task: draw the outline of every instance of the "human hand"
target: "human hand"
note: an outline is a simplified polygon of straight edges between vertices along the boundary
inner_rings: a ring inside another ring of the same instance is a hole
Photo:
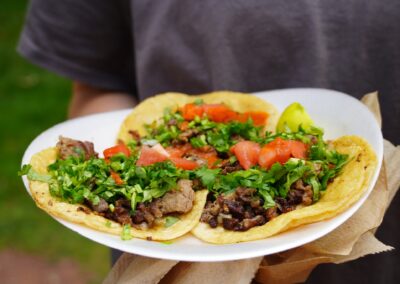
[[[137,102],[134,96],[130,94],[121,92],[115,92],[111,90],[108,90],[90,86],[83,83],[77,82],[73,82],[73,92],[69,107],[68,116],[70,118],[75,118],[81,116],[102,112],[128,108],[135,106]]]

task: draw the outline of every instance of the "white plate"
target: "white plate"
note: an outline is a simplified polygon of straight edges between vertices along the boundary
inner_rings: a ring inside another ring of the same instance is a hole
[[[325,138],[330,139],[349,134],[358,135],[365,138],[372,146],[378,157],[379,164],[368,190],[359,201],[346,211],[330,220],[304,226],[263,240],[227,245],[214,245],[202,242],[189,235],[183,237],[168,245],[161,243],[135,239],[128,241],[122,241],[120,237],[100,232],[55,218],[63,225],[92,240],[107,246],[127,252],[157,258],[187,261],[222,261],[248,258],[271,254],[297,247],[319,238],[330,232],[351,217],[367,198],[377,179],[383,156],[383,143],[381,131],[373,116],[366,107],[357,100],[349,96],[339,92],[321,89],[287,89],[254,94],[272,103],[281,111],[289,104],[296,101],[301,103],[307,110],[318,126],[323,127],[325,131]],[[100,152],[104,149],[114,144],[115,138],[121,123],[130,110],[124,110],[94,115],[63,122],[45,131],[34,140],[25,152],[22,163],[29,163],[31,157],[34,153],[55,145],[60,135],[82,140],[87,140],[95,142],[96,150]],[[24,176],[24,185],[28,188],[27,180]]]

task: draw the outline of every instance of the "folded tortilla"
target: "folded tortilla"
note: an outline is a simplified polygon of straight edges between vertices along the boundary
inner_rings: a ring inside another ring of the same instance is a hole
[[[271,104],[264,100],[250,94],[227,91],[219,91],[211,93],[191,96],[180,93],[167,93],[158,95],[147,99],[138,105],[126,118],[122,124],[118,135],[118,139],[125,143],[129,142],[133,138],[129,132],[131,130],[137,130],[141,136],[147,134],[144,125],[149,124],[162,117],[165,109],[169,108],[173,111],[186,104],[191,103],[200,98],[207,104],[218,104],[223,103],[230,107],[233,110],[240,113],[251,111],[262,111],[268,113],[267,121],[264,130],[274,132],[279,116],[278,110]]]
[[[123,225],[98,215],[92,210],[84,205],[80,204],[71,204],[63,201],[56,197],[50,195],[48,183],[36,181],[29,181],[31,194],[37,205],[39,207],[51,215],[74,223],[80,224],[93,229],[104,232],[118,235],[122,235]],[[206,202],[207,191],[205,190],[195,192],[195,198],[192,210],[188,213],[179,215],[179,221],[169,227],[165,227],[165,217],[161,218],[157,221],[156,225],[149,229],[143,230],[131,228],[131,236],[135,238],[148,239],[161,241],[175,239],[189,232],[198,222]],[[33,156],[30,163],[33,169],[40,174],[46,174],[48,165],[54,162],[57,156],[57,148],[49,148],[38,153]]]
[[[245,232],[229,231],[220,226],[216,228],[211,228],[208,224],[201,222],[192,230],[192,234],[204,241],[216,244],[225,244],[242,242],[263,239],[300,226],[333,218],[347,209],[357,201],[358,201],[368,188],[377,166],[377,159],[375,154],[370,145],[362,138],[355,136],[344,136],[334,141],[334,147],[339,153],[348,154],[350,160],[344,167],[341,172],[327,188],[318,202],[314,204],[286,213],[282,214],[263,225],[254,227]]]

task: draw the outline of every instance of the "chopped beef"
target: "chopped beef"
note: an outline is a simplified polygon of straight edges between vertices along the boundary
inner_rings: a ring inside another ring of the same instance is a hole
[[[265,217],[261,215],[258,215],[254,217],[249,219],[244,219],[243,222],[243,226],[242,230],[247,230],[255,226],[259,226],[265,224],[266,222],[266,221]]]
[[[234,218],[243,219],[244,213],[244,208],[242,204],[238,201],[226,200],[226,204],[229,210],[229,212]]]
[[[235,134],[231,136],[231,140],[237,143],[243,141],[245,141],[245,139],[238,134]]]
[[[223,162],[218,165],[218,166],[221,170],[221,174],[223,174],[225,175],[229,173],[234,172],[241,170],[243,170],[242,166],[240,165],[238,161],[236,161],[233,163],[232,163],[228,160],[224,160]]]
[[[77,209],[77,211],[79,211],[83,212],[87,214],[90,214],[91,212],[91,210],[85,206],[86,207],[82,206],[79,206]]]
[[[263,199],[258,198],[254,199],[254,197],[250,202],[250,206],[253,208],[258,208],[264,204]]]
[[[144,204],[140,204],[143,206],[142,213],[143,211],[143,215],[145,222],[149,225],[147,226],[152,227],[153,223],[155,220],[155,218],[151,213],[148,207],[144,206]]]
[[[170,119],[167,124],[169,126],[174,126],[178,125],[178,121],[175,119]]]
[[[247,219],[252,218],[256,216],[256,212],[253,210],[254,209],[248,206],[245,206],[244,213],[243,215],[245,219]]]
[[[163,215],[163,213],[161,209],[160,210],[159,202],[157,201],[154,202],[151,202],[149,205],[150,213],[151,211],[152,215],[154,215],[155,218],[161,218]]]
[[[204,209],[203,213],[201,217],[201,221],[203,222],[210,223],[210,220],[213,219],[217,220],[216,218],[219,214],[221,210],[219,203],[215,201],[214,202],[210,201],[207,201],[207,203]],[[209,196],[211,196],[210,194]]]
[[[201,221],[207,223],[213,228],[219,225],[227,230],[240,231],[246,231],[256,226],[261,226],[281,214],[295,210],[297,205],[301,204],[308,205],[312,203],[312,189],[310,185],[305,185],[301,179],[293,184],[286,198],[279,197],[275,197],[275,206],[267,209],[263,207],[264,201],[261,197],[257,195],[257,191],[253,188],[239,187],[233,192],[228,194],[220,194],[214,200],[209,196],[201,217]]]
[[[130,214],[130,209],[127,208],[122,206],[116,206],[114,209],[112,216],[113,217],[112,219],[123,225],[127,224],[132,225],[132,220]]]
[[[236,226],[237,228],[239,224],[239,220],[238,219],[230,218],[223,218],[222,220],[222,224],[224,228],[224,229],[229,230],[235,230]]]
[[[195,129],[187,129],[178,135],[178,139],[181,141],[185,142],[189,142],[189,139],[195,136],[199,133],[199,131]]]
[[[139,210],[135,210],[135,212],[132,217],[132,219],[133,223],[138,224],[145,222],[144,213],[143,211]]]
[[[93,143],[86,141],[82,141],[76,140],[69,138],[60,136],[58,141],[56,145],[57,151],[58,149],[59,157],[62,159],[66,159],[70,156],[80,157],[82,155],[84,156],[85,160],[87,160],[93,157],[98,157],[98,153],[95,152]]]
[[[279,215],[277,211],[277,206],[273,206],[275,207],[268,208],[265,212],[265,216],[267,219],[267,221],[269,221],[278,216]]]
[[[195,197],[195,194],[192,188],[192,181],[183,179],[178,181],[178,189],[168,192],[162,197],[154,199],[152,202],[138,203],[133,214],[131,214],[131,204],[129,200],[123,199],[118,199],[115,203],[115,207],[113,212],[110,211],[106,202],[107,210],[100,212],[105,216],[122,224],[129,224],[139,228],[146,227],[152,227],[157,219],[169,214],[174,213],[182,214],[188,212],[192,209]],[[91,209],[95,210],[93,205]],[[101,210],[103,210],[102,206]]]
[[[218,152],[217,156],[219,157],[217,158],[224,160],[229,159],[230,156],[229,155],[227,152]]]
[[[187,142],[182,141],[178,139],[172,139],[171,142],[171,146],[175,147],[180,146],[185,144]]]
[[[283,198],[279,197],[275,198],[275,201],[279,210],[282,213],[286,213],[295,210],[295,204],[292,204],[287,200]]]
[[[218,222],[216,217],[212,217],[208,222],[208,223],[212,228],[216,228],[218,226]]]
[[[203,153],[207,153],[215,155],[217,155],[217,151],[211,146],[210,145],[206,145],[198,148],[195,149],[198,150]]]
[[[236,193],[239,199],[241,200],[246,204],[250,204],[254,198],[253,197],[253,196],[256,192],[256,190],[252,188],[239,187],[236,189]]]
[[[241,231],[246,231],[252,227],[265,224],[268,221],[265,215],[265,210],[263,207],[263,202],[261,198],[255,195],[256,190],[251,188],[238,187],[235,192],[228,194],[222,194],[217,197],[215,201],[209,200],[206,205],[201,217],[201,221],[209,224],[213,229],[218,225],[224,226],[223,227],[228,230]]]
[[[288,204],[293,205],[301,204],[302,202],[302,198],[303,192],[302,190],[292,189],[288,192],[288,198],[287,200]]]
[[[305,185],[302,179],[298,179],[291,187],[291,189],[288,194],[289,195],[289,199],[292,198],[294,199],[293,203],[297,205],[298,204],[310,205],[312,203],[313,199],[313,191],[311,185]]]
[[[141,137],[138,131],[134,130],[129,130],[128,133],[132,136],[133,140],[137,142],[139,145],[140,143]]]
[[[203,189],[201,181],[198,179],[193,179],[192,182],[192,186],[194,190],[199,190]]]
[[[195,194],[192,188],[192,181],[190,180],[183,179],[178,181],[178,189],[169,192],[165,194],[162,198],[158,200],[160,209],[163,214],[176,213],[187,213],[192,209],[195,196]]]
[[[131,204],[129,200],[125,199],[121,199],[123,198],[119,199],[115,202],[115,206],[118,206],[116,207],[120,206],[125,207],[130,209],[131,208]]]
[[[107,211],[109,208],[108,203],[102,198],[100,198],[100,200],[98,204],[96,205],[91,204],[91,208],[95,211],[99,213],[103,213]]]
[[[307,135],[310,140],[310,142],[313,146],[314,145],[318,143],[318,138],[316,136],[312,135]]]

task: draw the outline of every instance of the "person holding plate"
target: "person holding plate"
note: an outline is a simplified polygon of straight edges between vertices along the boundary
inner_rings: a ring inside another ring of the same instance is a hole
[[[383,131],[385,137],[396,144],[400,144],[400,129],[397,125],[400,114],[400,97],[396,94],[400,87],[400,58],[398,46],[400,46],[400,3],[388,0],[384,2],[355,0],[347,1],[216,1],[144,1],[70,0],[54,3],[48,0],[32,0],[18,48],[20,53],[34,63],[68,78],[73,82],[73,93],[68,116],[73,117],[99,112],[131,107],[137,102],[155,94],[170,91],[176,91],[195,94],[224,89],[247,92],[296,87],[315,87],[339,90],[359,98],[367,92],[379,90],[383,111]],[[399,260],[400,256],[396,251],[386,254],[370,256],[344,265],[329,265],[317,267],[309,279],[309,283],[336,283],[340,281],[363,282],[393,282],[400,277],[400,273],[395,265]],[[399,244],[400,232],[395,224],[400,200],[396,197],[377,236],[394,247]]]

